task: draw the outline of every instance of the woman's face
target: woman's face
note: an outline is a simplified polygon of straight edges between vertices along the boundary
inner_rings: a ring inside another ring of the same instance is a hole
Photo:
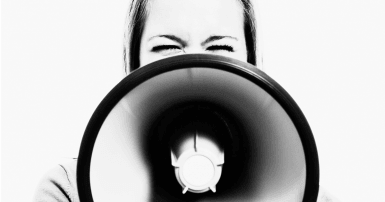
[[[140,66],[168,57],[182,54],[197,53],[201,53],[216,54],[230,57],[247,62],[247,53],[243,25],[244,20],[242,7],[238,0],[149,0],[148,15],[141,40],[140,51]]]

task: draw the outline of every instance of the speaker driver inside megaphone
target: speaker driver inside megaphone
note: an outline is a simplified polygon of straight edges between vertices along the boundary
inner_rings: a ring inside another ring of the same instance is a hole
[[[233,59],[221,56],[204,54],[190,54],[163,59],[140,68],[129,75],[116,85],[97,107],[88,124],[84,134],[78,158],[77,177],[79,196],[82,202],[123,201],[316,201],[318,193],[319,175],[319,167],[317,151],[313,135],[304,115],[289,94],[275,81],[252,65]]]

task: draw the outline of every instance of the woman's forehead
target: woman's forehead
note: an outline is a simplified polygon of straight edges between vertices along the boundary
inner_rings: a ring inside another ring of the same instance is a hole
[[[243,10],[239,0],[150,0],[148,10],[148,15],[145,24],[145,32],[143,37],[149,37],[160,34],[168,34],[172,33],[187,37],[203,35],[243,35]]]

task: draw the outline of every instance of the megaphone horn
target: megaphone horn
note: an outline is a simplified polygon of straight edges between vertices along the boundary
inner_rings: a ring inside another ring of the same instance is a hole
[[[297,104],[283,88],[267,75],[252,65],[233,59],[221,56],[204,54],[190,54],[167,58],[144,66],[130,74],[111,90],[96,109],[89,122],[84,134],[79,153],[77,171],[77,181],[80,200],[84,202],[101,201],[307,201],[317,201],[319,177],[319,166],[316,145],[309,124]]]

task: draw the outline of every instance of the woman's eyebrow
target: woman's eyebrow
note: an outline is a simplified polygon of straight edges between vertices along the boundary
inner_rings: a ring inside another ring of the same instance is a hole
[[[239,40],[235,37],[231,36],[214,35],[213,35],[209,37],[207,39],[201,43],[201,45],[204,45],[213,41],[219,40],[224,38],[228,38],[233,39],[237,41]]]
[[[167,35],[157,35],[150,37],[148,41],[152,40],[154,38],[158,37],[162,38],[166,38],[179,43],[183,46],[186,46],[187,44],[187,42],[180,38],[174,35],[170,35],[166,34]]]

